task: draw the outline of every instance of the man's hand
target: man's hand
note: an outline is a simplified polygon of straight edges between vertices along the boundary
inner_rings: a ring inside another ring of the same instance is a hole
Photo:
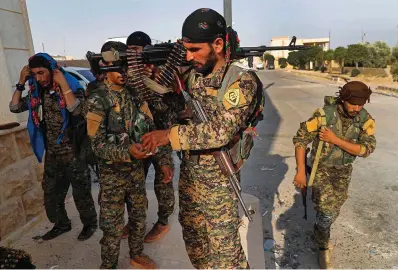
[[[155,153],[157,147],[162,146],[168,145],[170,143],[169,138],[169,130],[157,130],[144,134],[141,140],[142,143],[145,149],[149,149],[149,152]]]
[[[166,184],[172,181],[174,175],[174,171],[173,168],[172,168],[168,166],[161,166],[161,171],[163,172],[164,176],[163,183]]]
[[[337,144],[335,143],[338,138],[329,128],[324,128],[319,132],[319,136],[322,141],[333,144]]]
[[[65,91],[69,89],[69,86],[66,80],[66,79],[63,74],[60,70],[57,69],[53,71],[53,81],[61,87],[62,91]]]
[[[149,78],[154,79],[160,71],[154,64],[149,64],[151,65],[145,65],[144,70],[144,75],[148,77]]]
[[[132,144],[129,149],[130,155],[136,159],[144,159],[148,157],[146,154],[147,154],[144,150],[142,144]]]
[[[301,189],[305,187],[307,185],[306,180],[307,180],[306,177],[306,173],[304,172],[300,172],[298,171],[295,176],[293,183],[295,186]]]
[[[28,79],[30,75],[30,70],[28,65],[27,65],[23,67],[20,73],[20,75],[19,84],[24,85]]]

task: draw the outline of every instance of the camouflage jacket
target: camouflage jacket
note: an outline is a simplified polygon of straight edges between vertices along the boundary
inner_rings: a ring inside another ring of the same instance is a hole
[[[225,65],[205,78],[198,73],[193,73],[195,79],[189,86],[189,91],[195,99],[200,102],[209,120],[207,123],[181,125],[177,125],[171,128],[170,135],[171,146],[175,150],[201,150],[217,148],[224,146],[231,142],[235,134],[244,126],[246,121],[253,111],[256,103],[256,97],[257,85],[255,77],[250,73],[244,72],[238,81],[228,88],[237,91],[238,99],[238,103],[231,102],[226,95],[221,105],[217,98],[217,92],[221,87],[224,74],[227,66]]]
[[[69,127],[65,130],[63,139],[61,144],[57,144],[57,139],[61,131],[63,123],[63,119],[61,114],[61,110],[56,97],[55,94],[45,91],[42,99],[43,105],[42,103],[43,120],[40,122],[44,132],[45,144],[46,152],[50,154],[62,155],[75,153],[74,150],[71,138],[72,128],[72,121],[69,122]],[[76,103],[70,107],[67,108],[72,117],[82,115],[83,111],[82,111],[84,100],[84,90],[82,89],[75,94],[77,99]],[[11,112],[20,113],[28,110],[28,97],[26,96],[22,98],[20,103],[14,106],[10,105]]]
[[[341,120],[341,130],[336,130],[332,123],[327,123],[328,127],[335,130],[334,133],[340,138],[349,141],[349,142],[359,144],[361,147],[360,157],[367,157],[374,151],[376,146],[375,129],[375,124],[374,120],[368,112],[363,108],[364,121],[361,122],[362,127],[359,127],[359,134],[354,138],[346,138],[347,131],[355,125],[356,118],[347,117],[343,111],[341,105],[335,105],[339,120]],[[312,143],[311,161],[314,162],[318,144],[320,140],[318,135],[321,128],[321,114],[317,109],[310,118],[306,122],[302,122],[296,134],[293,139],[293,142],[296,147],[306,148],[308,144]],[[340,148],[338,152],[334,151],[337,147],[326,142],[321,153],[320,164],[326,165],[330,163],[330,159],[343,159],[338,162],[334,161],[335,164],[339,163],[345,165],[352,163],[355,158]],[[344,162],[345,158],[348,162]],[[342,152],[342,155],[337,153]]]
[[[104,92],[105,96],[98,95],[95,91],[89,96],[86,103],[87,131],[91,139],[94,153],[107,164],[116,163],[123,167],[134,161],[129,153],[129,149],[132,144],[139,143],[142,135],[155,129],[154,123],[149,116],[138,109],[129,91],[125,88],[120,91],[109,90],[105,84],[101,84],[98,89]],[[170,147],[160,147],[158,153],[153,156],[160,166],[166,165],[171,166],[172,162],[171,151]]]

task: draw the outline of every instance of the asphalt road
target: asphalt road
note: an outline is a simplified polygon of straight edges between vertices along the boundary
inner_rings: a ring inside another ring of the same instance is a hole
[[[312,203],[308,205],[309,217],[306,222],[303,218],[303,209],[301,195],[294,188],[292,183],[296,168],[292,138],[299,127],[299,123],[309,118],[315,109],[322,106],[324,95],[335,95],[339,85],[323,81],[318,81],[281,71],[260,71],[259,73],[266,89],[265,119],[257,126],[258,136],[255,143],[255,147],[243,170],[242,177],[243,190],[260,198],[263,218],[265,238],[273,238],[276,242],[275,252],[266,252],[266,268],[318,268],[316,248],[311,240],[315,214]],[[398,268],[398,169],[396,165],[398,150],[398,131],[395,118],[398,114],[398,98],[373,93],[370,104],[364,106],[376,120],[376,134],[377,144],[376,151],[367,159],[356,159],[354,170],[349,192],[349,198],[343,207],[340,215],[332,228],[333,260],[335,268]]]

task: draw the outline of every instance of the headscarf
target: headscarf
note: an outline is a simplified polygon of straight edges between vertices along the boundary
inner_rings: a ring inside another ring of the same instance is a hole
[[[350,104],[363,106],[365,103],[370,101],[370,96],[372,93],[371,89],[367,85],[362,82],[358,81],[347,82],[343,87],[340,87],[340,91],[338,93],[340,100],[349,102]]]
[[[40,125],[40,119],[39,110],[42,103],[39,86],[34,76],[32,74],[29,78],[29,86],[28,101],[29,117],[27,127],[30,137],[30,141],[35,155],[41,164],[45,148],[43,131]],[[51,56],[46,53],[39,53],[29,58],[29,63],[30,67],[38,67],[40,66],[46,68],[50,71],[51,76],[53,76],[53,70],[59,69],[63,74],[72,92],[75,93],[82,88],[78,80],[68,73],[61,67],[57,63]],[[52,89],[57,98],[60,107],[63,120],[63,124],[59,135],[57,139],[57,144],[61,143],[64,136],[64,132],[68,126],[69,120],[69,113],[66,108],[65,99],[59,86],[54,81],[51,89]]]

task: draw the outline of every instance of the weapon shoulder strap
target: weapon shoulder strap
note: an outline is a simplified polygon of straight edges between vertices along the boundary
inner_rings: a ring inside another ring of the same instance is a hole
[[[313,164],[309,180],[308,185],[308,186],[312,186],[319,163],[320,157],[324,143],[324,141],[320,140],[318,146],[315,158],[314,164]],[[321,116],[321,128],[324,127],[326,127],[327,123],[326,122],[326,117],[325,112],[323,108],[319,108],[317,109]]]
[[[218,102],[222,103],[224,95],[228,89],[230,85],[231,85],[238,80],[241,76],[244,70],[244,68],[234,64],[230,64],[224,76],[221,87],[218,91],[218,95],[217,96]]]

